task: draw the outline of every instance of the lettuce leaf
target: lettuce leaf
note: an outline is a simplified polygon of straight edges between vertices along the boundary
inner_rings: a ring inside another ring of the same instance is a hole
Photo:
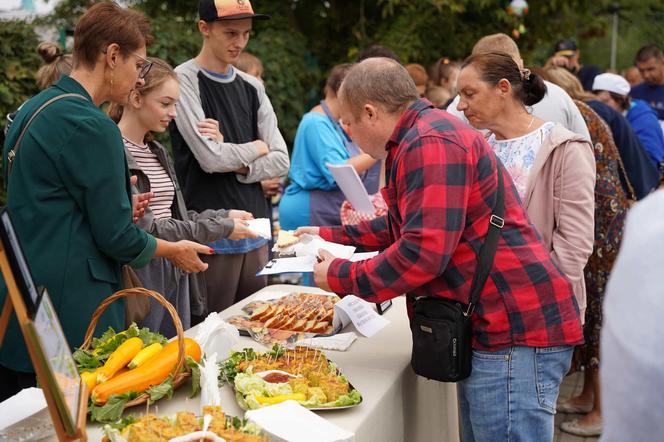
[[[335,401],[326,403],[321,406],[325,407],[337,407],[350,406],[359,404],[362,400],[362,396],[358,390],[351,390],[348,394],[337,397],[339,398]]]
[[[229,384],[233,384],[235,377],[238,373],[237,366],[242,360],[255,360],[259,355],[251,348],[247,348],[242,351],[234,351],[226,361],[219,363],[220,371],[220,380],[228,382]]]
[[[192,391],[190,397],[191,399],[195,396],[200,392],[201,388],[201,383],[200,379],[201,375],[200,370],[200,366],[192,357],[188,356],[186,358],[186,363],[190,370],[192,375],[191,377]]]
[[[165,396],[169,398],[173,396],[174,391],[172,382],[173,376],[169,375],[161,384],[149,388],[145,391],[149,396],[149,402],[150,404],[160,399]]]
[[[134,399],[139,395],[135,391],[126,393],[110,396],[107,402],[103,406],[99,406],[92,404],[88,407],[91,414],[90,418],[92,422],[116,422],[121,416],[127,402]]]
[[[80,349],[76,349],[73,354],[73,358],[77,365],[79,373],[86,371],[90,371],[95,369],[103,365],[103,361],[89,351]]]

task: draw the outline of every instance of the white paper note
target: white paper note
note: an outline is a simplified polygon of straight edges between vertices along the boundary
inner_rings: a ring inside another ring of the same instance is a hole
[[[259,218],[257,219],[247,220],[248,228],[253,232],[266,239],[272,239],[271,225],[269,218]]]
[[[300,256],[311,255],[316,256],[321,248],[322,249],[326,250],[336,257],[346,259],[350,259],[354,253],[356,249],[354,246],[349,246],[335,243],[323,240],[320,236],[307,234],[300,235],[300,241],[293,246],[296,256]]]
[[[326,165],[330,171],[339,187],[348,201],[349,201],[353,208],[359,212],[370,214],[374,213],[375,209],[363,184],[354,167],[348,163],[334,164],[327,163]]]
[[[258,276],[287,273],[300,273],[313,272],[313,267],[316,262],[316,257],[313,255],[307,255],[305,256],[300,256],[289,258],[280,258],[271,260],[267,264],[257,275]]]
[[[359,332],[366,337],[372,336],[389,324],[388,320],[377,313],[374,309],[374,305],[363,300],[354,295],[348,295],[334,305],[333,330],[339,330],[345,327],[348,323],[352,322]]]

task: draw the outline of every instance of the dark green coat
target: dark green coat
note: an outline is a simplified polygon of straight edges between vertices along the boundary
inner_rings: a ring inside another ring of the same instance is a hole
[[[88,99],[65,98],[50,105],[33,121],[18,151],[10,177],[6,177],[8,196],[7,205],[36,284],[45,286],[48,290],[70,346],[80,346],[93,312],[103,299],[121,288],[121,264],[141,267],[147,264],[156,251],[156,239],[132,223],[131,192],[123,144],[119,129],[91,100],[90,96],[78,82],[63,76],[59,82],[31,99],[20,109],[7,136],[3,153],[3,170],[7,171],[6,162],[8,146],[13,146],[26,121],[41,104],[54,96],[73,92],[84,96]],[[32,372],[31,363],[14,315],[0,350],[0,364],[16,371]],[[99,334],[110,325],[118,330],[124,328],[124,305],[116,301],[98,323]],[[4,303],[4,292],[0,299]]]

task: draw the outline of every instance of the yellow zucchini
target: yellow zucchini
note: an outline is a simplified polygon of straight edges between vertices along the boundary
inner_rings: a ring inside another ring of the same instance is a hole
[[[153,343],[147,347],[143,348],[128,364],[129,369],[134,369],[140,366],[155,354],[161,350],[163,346],[159,343]]]
[[[96,370],[94,371],[89,371],[81,373],[80,376],[82,380],[87,386],[89,392],[91,392],[93,388],[97,385],[97,374]]]
[[[118,371],[124,367],[140,352],[144,345],[142,340],[137,337],[133,337],[124,341],[109,357],[103,367],[97,369],[97,382],[102,383],[112,378]]]
[[[178,346],[177,341],[172,341],[161,350],[136,369],[130,370],[120,375],[116,376],[104,383],[97,385],[92,392],[91,396],[94,404],[105,404],[111,395],[133,392],[142,393],[150,387],[161,384],[169,375],[174,369],[177,364],[178,350]],[[201,360],[201,348],[195,340],[189,338],[185,338],[185,357],[189,356],[197,362]]]

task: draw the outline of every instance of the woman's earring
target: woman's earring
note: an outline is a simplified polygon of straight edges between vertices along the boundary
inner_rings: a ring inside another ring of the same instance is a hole
[[[111,70],[111,75],[110,82],[111,90],[113,89],[114,85],[114,70]]]

